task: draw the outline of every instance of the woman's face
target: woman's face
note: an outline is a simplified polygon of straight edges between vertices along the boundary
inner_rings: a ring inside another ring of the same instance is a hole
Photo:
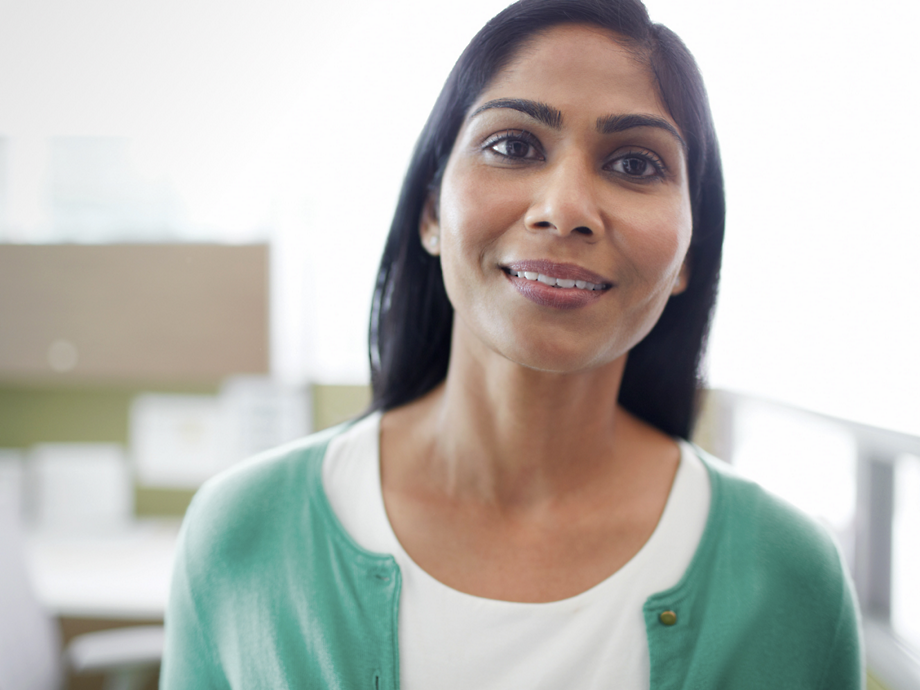
[[[533,39],[491,82],[471,108],[459,132],[443,176],[439,197],[428,204],[421,225],[422,240],[430,252],[440,254],[446,290],[455,311],[455,341],[487,349],[524,366],[554,372],[578,372],[608,364],[623,356],[651,330],[670,296],[682,290],[687,280],[683,266],[691,236],[691,217],[684,145],[675,123],[662,105],[649,68],[614,40],[614,35],[596,27],[563,24]]]

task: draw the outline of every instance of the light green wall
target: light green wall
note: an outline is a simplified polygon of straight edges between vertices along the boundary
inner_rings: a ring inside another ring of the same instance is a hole
[[[888,690],[887,686],[884,685],[872,674],[871,669],[867,674],[867,681],[866,690]]]
[[[128,417],[131,400],[139,393],[151,391],[151,387],[137,388],[76,387],[59,388],[0,385],[0,447],[13,448],[25,448],[41,442],[85,442],[118,443],[126,446],[128,442]],[[217,387],[183,387],[180,391],[172,387],[168,392],[214,394]]]
[[[327,428],[361,414],[371,402],[371,387],[366,385],[313,385],[313,425],[315,432]]]
[[[6,385],[0,385],[0,448],[26,448],[39,443],[55,442],[66,443],[116,443],[128,447],[129,410],[132,399],[140,393],[156,390],[156,387],[131,388],[99,387],[49,387]],[[182,516],[195,491],[135,487],[135,513],[140,516],[162,515],[171,516]],[[216,386],[184,387],[170,387],[167,392],[207,394],[216,394]]]
[[[183,516],[196,492],[194,489],[173,489],[135,486],[135,515],[147,517],[162,516],[174,516],[179,517]]]

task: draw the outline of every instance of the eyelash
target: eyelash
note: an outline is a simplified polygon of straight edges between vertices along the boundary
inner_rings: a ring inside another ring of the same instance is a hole
[[[524,130],[508,130],[489,137],[482,145],[483,150],[488,151],[504,159],[513,161],[526,160],[531,160],[520,156],[509,156],[494,149],[499,144],[507,142],[520,142],[528,145],[542,157],[539,142],[535,136]]]
[[[662,159],[650,151],[643,150],[641,151],[630,151],[620,155],[609,163],[604,166],[606,169],[618,162],[630,159],[638,159],[643,161],[652,166],[654,173],[648,176],[627,175],[628,177],[636,179],[648,179],[664,177],[667,169]]]
[[[521,142],[532,148],[539,156],[538,160],[544,160],[539,141],[535,136],[525,130],[508,130],[496,134],[488,138],[482,145],[482,149],[495,155],[506,161],[514,162],[534,160],[525,156],[512,156],[496,150],[497,145],[507,142]],[[638,159],[650,164],[654,171],[652,175],[630,175],[626,173],[616,173],[634,180],[644,180],[659,179],[665,176],[667,169],[662,159],[650,151],[646,150],[633,150],[618,156],[604,165],[604,169],[609,170],[615,163],[630,159]]]

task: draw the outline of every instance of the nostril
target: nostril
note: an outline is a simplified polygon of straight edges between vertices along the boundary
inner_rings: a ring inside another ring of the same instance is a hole
[[[585,226],[579,226],[574,229],[574,232],[585,235],[592,235],[593,231],[589,228]]]

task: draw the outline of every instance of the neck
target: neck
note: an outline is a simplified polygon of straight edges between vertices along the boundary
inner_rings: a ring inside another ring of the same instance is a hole
[[[447,381],[420,402],[417,410],[425,438],[422,473],[453,497],[492,503],[509,508],[529,506],[566,496],[624,469],[618,458],[628,457],[637,440],[651,431],[617,405],[616,401],[627,355],[600,367],[581,372],[563,374],[533,370],[510,361],[489,351],[458,342],[456,330]]]

